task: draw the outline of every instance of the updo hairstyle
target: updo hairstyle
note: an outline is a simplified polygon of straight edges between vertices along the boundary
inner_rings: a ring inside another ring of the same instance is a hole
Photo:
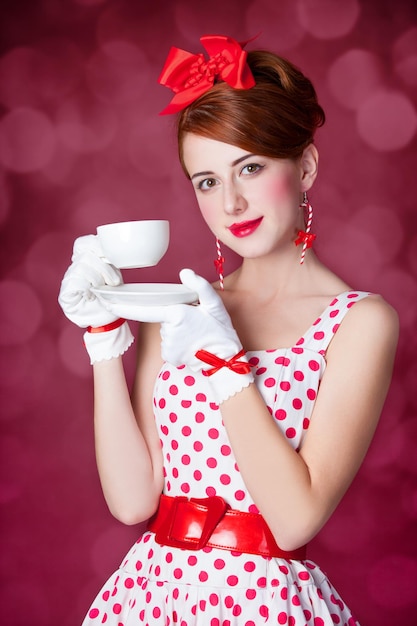
[[[297,159],[308,145],[313,142],[316,129],[324,124],[325,114],[318,102],[315,90],[310,80],[303,75],[301,71],[285,59],[266,51],[249,51],[247,57],[247,61],[256,82],[255,86],[249,89],[236,89],[221,81],[214,84],[212,88],[181,112],[177,119],[178,145],[180,161],[184,170],[188,175],[183,159],[183,140],[186,133],[191,133],[237,146],[248,152],[269,157]]]

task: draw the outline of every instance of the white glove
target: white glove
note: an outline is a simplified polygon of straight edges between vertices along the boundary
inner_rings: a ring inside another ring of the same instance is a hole
[[[109,312],[92,291],[91,288],[106,285],[117,286],[123,282],[121,272],[113,266],[103,260],[104,255],[97,237],[93,235],[88,235],[76,239],[73,250],[72,263],[65,274],[61,285],[58,301],[64,313],[70,321],[82,328],[95,328],[105,326],[114,322],[117,318],[114,313]],[[97,361],[112,358],[124,353],[133,342],[133,337],[127,323],[109,331],[96,333],[85,332],[84,341],[92,364]]]
[[[210,373],[207,378],[219,404],[253,382],[253,376],[244,353],[237,359],[238,363],[229,367],[225,361],[229,361],[243,350],[241,343],[220,297],[206,280],[189,269],[185,269],[180,272],[180,279],[185,286],[198,293],[200,304],[196,306],[183,304],[163,306],[149,306],[109,303],[108,307],[111,312],[120,317],[140,321],[161,323],[161,353],[164,360],[176,366],[187,365],[195,372],[216,370],[215,373]],[[213,363],[209,364],[196,356],[202,349],[214,356]]]

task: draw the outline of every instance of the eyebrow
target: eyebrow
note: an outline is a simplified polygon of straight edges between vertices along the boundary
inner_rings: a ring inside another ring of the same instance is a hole
[[[231,163],[231,167],[235,167],[235,166],[249,158],[256,156],[253,152],[249,154],[245,155],[235,160]],[[203,171],[194,174],[192,175],[190,180],[192,180],[197,177],[204,176],[211,176],[215,174],[213,171]]]

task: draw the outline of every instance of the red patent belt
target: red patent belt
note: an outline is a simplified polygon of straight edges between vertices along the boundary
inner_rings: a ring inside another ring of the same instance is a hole
[[[306,556],[306,546],[290,551],[284,551],[277,544],[268,526],[260,514],[244,512],[228,508],[227,504],[220,496],[214,496],[202,499],[161,495],[158,511],[148,524],[148,530],[155,533],[155,539],[158,544],[191,550],[198,550],[207,546],[232,551],[296,560],[304,560]]]

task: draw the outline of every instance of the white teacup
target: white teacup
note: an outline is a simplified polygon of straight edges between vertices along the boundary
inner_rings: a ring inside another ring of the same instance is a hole
[[[102,225],[97,227],[97,234],[106,259],[117,268],[137,268],[153,266],[159,262],[167,250],[169,242],[169,222],[165,220],[139,220]]]

